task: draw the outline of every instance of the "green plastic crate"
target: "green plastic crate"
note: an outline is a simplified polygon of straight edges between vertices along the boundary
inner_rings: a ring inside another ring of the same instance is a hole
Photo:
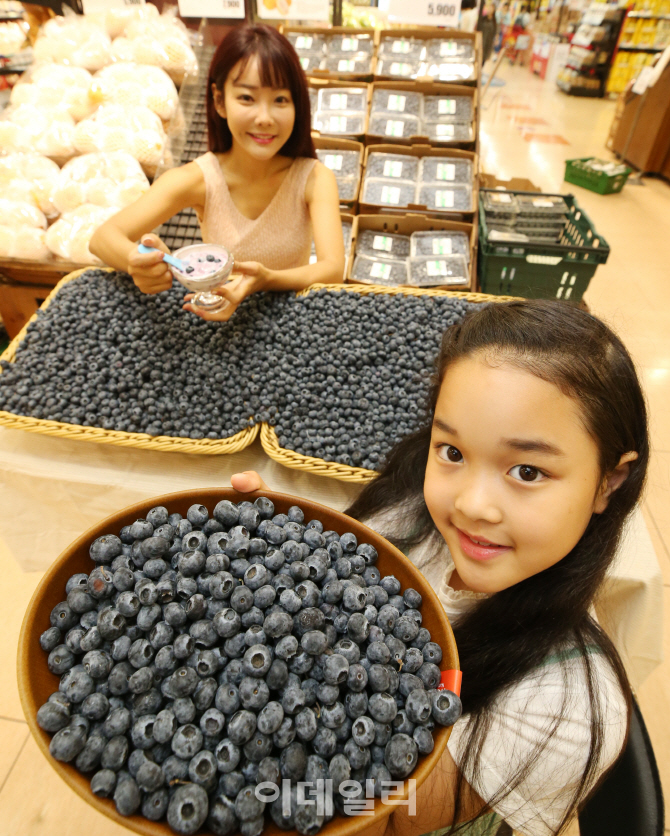
[[[578,205],[573,195],[561,195],[568,205],[569,213],[565,228],[558,244],[489,242],[485,215],[482,204],[483,193],[491,190],[479,190],[479,248],[478,271],[481,292],[495,295],[511,295],[529,298],[556,298],[576,302],[580,301],[599,264],[605,264],[611,250],[605,239],[597,234],[589,217]],[[540,193],[523,192],[514,193],[540,196]]]
[[[606,162],[593,157],[566,160],[565,181],[574,184],[603,195],[621,192],[627,180],[628,176],[632,173],[632,169],[626,167],[624,172],[612,175],[603,172],[595,171],[583,165],[589,161]]]

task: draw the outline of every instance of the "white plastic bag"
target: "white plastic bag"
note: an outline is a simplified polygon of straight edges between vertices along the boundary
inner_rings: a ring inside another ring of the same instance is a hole
[[[90,204],[83,204],[71,212],[65,213],[47,230],[45,240],[50,251],[61,258],[80,264],[101,264],[100,260],[91,253],[88,246],[91,238],[96,229],[117,211],[117,208],[95,206]]]
[[[101,106],[90,118],[81,121],[76,127],[74,135],[74,144],[78,152],[83,154],[98,151],[127,151],[137,160],[151,177],[163,154],[167,138],[160,119],[153,111],[144,106],[128,107],[110,104]]]
[[[134,20],[127,25],[123,36],[114,39],[111,50],[113,60],[119,62],[130,62],[160,66],[167,72],[176,84],[180,85],[186,74],[193,75],[198,73],[198,63],[189,41],[188,31],[181,21],[170,15],[162,15],[158,20]]]
[[[33,47],[35,63],[50,62],[82,67],[92,72],[99,70],[111,61],[111,40],[104,28],[89,18],[73,15],[65,17],[59,16],[52,18],[45,23]]]
[[[174,83],[167,73],[158,66],[146,65],[124,62],[120,62],[108,66],[96,73],[90,86],[90,101],[99,104],[117,104],[125,107],[142,105],[151,109],[163,122],[169,122],[178,106],[178,94]]]
[[[123,151],[91,153],[76,157],[66,163],[60,173],[52,198],[55,206],[62,213],[70,212],[83,204],[89,204],[118,210],[132,203],[149,189],[149,182],[138,161],[127,152]]]
[[[46,233],[43,229],[26,226],[16,228],[0,224],[0,258],[13,258],[25,260],[38,260],[42,261],[50,257],[51,253],[45,242]]]
[[[59,179],[60,169],[56,163],[44,156],[37,154],[16,152],[0,157],[0,193],[3,197],[13,200],[30,203],[40,210],[48,217],[54,217],[57,213],[50,197]]]
[[[75,121],[69,114],[55,103],[55,107],[37,106],[29,104],[11,105],[7,107],[0,118],[0,152],[31,151],[39,153],[56,160],[67,160],[76,153],[74,145]]]
[[[10,103],[15,105],[28,104],[38,107],[53,107],[57,102],[76,122],[92,114],[99,104],[89,96],[93,76],[86,69],[55,64],[43,64],[38,66],[26,77],[13,88],[10,98]]]

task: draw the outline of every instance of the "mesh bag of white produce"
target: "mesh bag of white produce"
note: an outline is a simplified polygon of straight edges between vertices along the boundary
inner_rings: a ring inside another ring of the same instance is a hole
[[[0,200],[0,224],[9,227],[31,226],[30,227],[46,229],[47,225],[47,221],[45,215],[36,206],[29,202],[12,200],[2,197]]]
[[[8,21],[0,23],[0,55],[4,57],[9,57],[15,55],[22,47],[26,40],[28,29],[28,24],[24,21]]]
[[[11,227],[0,223],[0,258],[12,258],[26,260],[45,260],[51,255],[45,241],[46,234],[44,229],[29,226]]]
[[[46,21],[34,45],[34,59],[36,63],[54,63],[82,67],[92,72],[99,70],[111,61],[111,39],[104,29],[94,21],[81,16],[62,17],[58,16]]]
[[[171,119],[178,105],[178,94],[174,83],[168,74],[158,66],[146,65],[124,62],[120,62],[105,67],[94,76],[90,88],[90,99],[97,104],[116,104],[124,106],[132,106],[141,105],[150,108],[162,121],[167,122]]]
[[[53,217],[58,213],[52,202],[51,195],[58,181],[60,170],[57,164],[43,155],[17,152],[0,157],[0,193],[5,198],[32,204],[48,217]]]
[[[104,24],[107,32],[111,38],[115,38],[123,34],[126,28],[130,23],[138,21],[146,22],[155,21],[159,18],[159,11],[157,7],[149,2],[145,4],[126,7],[112,8],[107,11],[104,16]]]
[[[90,118],[81,121],[75,128],[74,143],[78,152],[83,154],[99,151],[126,151],[139,161],[147,173],[153,174],[162,157],[166,141],[166,135],[160,118],[149,108],[142,106],[128,107],[113,104],[101,106]]]
[[[50,251],[61,258],[80,264],[100,264],[99,259],[91,254],[88,246],[91,238],[96,229],[116,212],[116,208],[84,204],[72,211],[64,214],[46,231],[46,243]]]
[[[57,104],[50,107],[25,104],[8,106],[0,117],[0,152],[33,151],[54,159],[63,161],[70,158],[76,153],[74,145],[75,120]]]
[[[189,41],[188,31],[185,26],[172,15],[162,15],[159,19],[150,21],[136,20],[128,24],[122,37],[115,38],[112,44],[112,56],[114,61],[132,62],[159,66],[167,72],[176,84],[180,85],[185,75],[195,75],[198,71],[198,62]]]
[[[116,151],[114,152],[96,152],[76,157],[65,164],[59,175],[58,181],[52,195],[52,199],[59,212],[65,213],[73,210],[84,204],[120,209],[132,203],[149,190],[149,182],[138,161],[126,151]]]
[[[98,105],[89,95],[92,78],[91,73],[84,68],[50,64],[43,64],[37,66],[11,90],[10,104],[29,104],[39,107],[53,107],[57,102],[76,122],[92,114]]]

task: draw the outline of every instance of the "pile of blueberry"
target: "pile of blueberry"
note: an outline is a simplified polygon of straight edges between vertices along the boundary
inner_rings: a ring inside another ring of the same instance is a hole
[[[204,505],[191,505],[185,518],[159,505],[118,534],[105,534],[91,543],[92,572],[73,575],[66,584],[66,599],[51,610],[50,626],[39,638],[51,672],[61,677],[59,688],[37,712],[37,723],[51,735],[50,754],[89,775],[93,794],[112,798],[119,813],[166,821],[176,833],[193,834],[204,825],[216,835],[260,836],[267,812],[278,826],[312,836],[336,813],[346,812],[339,788],[343,781],[359,782],[361,798],[370,780],[378,797],[386,782],[409,777],[420,756],[433,750],[433,726],[454,724],[462,708],[456,694],[438,689],[442,652],[421,622],[421,594],[389,575],[380,577],[375,548],[350,534],[324,530],[318,519],[306,523],[299,506],[278,515],[268,497],[253,502],[218,502],[211,517]],[[330,816],[297,794],[297,781],[310,783],[332,780],[334,811]],[[266,781],[279,788],[277,798],[267,805],[255,788]]]
[[[158,295],[141,295],[126,274],[91,270],[65,285],[29,329],[12,364],[3,363],[0,379],[0,411],[71,424],[175,438],[227,438],[261,421],[274,425],[282,447],[329,461],[377,470],[394,443],[426,423],[426,400],[433,363],[443,331],[476,305],[450,297],[413,297],[317,291],[302,297],[287,293],[256,294],[246,300],[227,323],[206,322],[181,308],[184,292],[180,284]]]

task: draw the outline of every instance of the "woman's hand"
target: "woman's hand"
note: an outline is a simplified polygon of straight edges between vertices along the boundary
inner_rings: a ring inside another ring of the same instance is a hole
[[[264,289],[271,278],[271,271],[258,262],[236,262],[234,266],[234,278],[219,286],[212,291],[226,300],[228,304],[221,310],[214,312],[204,311],[188,304],[195,294],[188,294],[185,298],[184,310],[188,310],[209,321],[227,321],[235,312],[241,303],[249,296]]]
[[[128,271],[137,287],[145,294],[155,294],[168,289],[172,287],[173,278],[167,264],[163,260],[161,253],[171,253],[163,241],[154,234],[147,234],[142,236],[141,243],[146,246],[158,249],[161,252],[142,254],[136,246],[131,252],[128,259]]]
[[[267,491],[271,489],[265,483],[256,471],[248,471],[231,475],[231,486],[236,490],[242,493],[248,493],[260,490]]]

